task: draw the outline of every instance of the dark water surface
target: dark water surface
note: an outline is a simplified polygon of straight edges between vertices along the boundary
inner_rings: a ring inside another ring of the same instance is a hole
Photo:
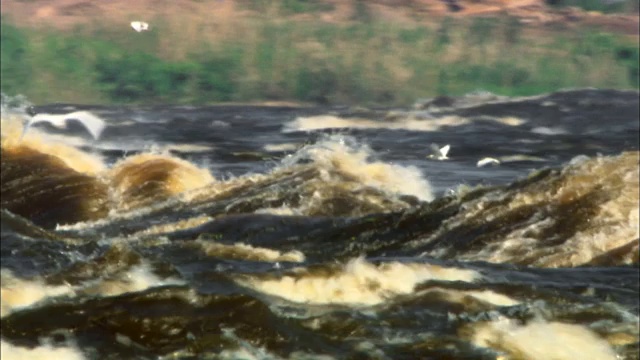
[[[561,92],[528,98],[502,98],[486,94],[424,102],[409,109],[373,109],[342,107],[207,106],[111,107],[58,104],[35,107],[38,112],[55,113],[88,110],[106,120],[107,126],[99,140],[92,140],[82,125],[71,121],[66,130],[38,123],[19,141],[21,109],[3,107],[2,171],[1,176],[2,356],[17,358],[129,359],[638,359],[639,109],[637,92],[586,89]],[[432,155],[434,145],[452,147],[444,160]],[[489,156],[501,164],[479,167],[478,161]]]

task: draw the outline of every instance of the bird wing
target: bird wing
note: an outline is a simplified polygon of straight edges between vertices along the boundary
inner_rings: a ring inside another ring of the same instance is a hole
[[[37,114],[30,118],[28,125],[30,126],[36,123],[42,122],[46,122],[58,128],[62,129],[66,128],[66,120],[64,115],[52,114],[40,113],[42,114]]]
[[[139,32],[150,29],[149,28],[149,24],[145,22],[139,21],[135,21],[130,24],[135,31]]]
[[[434,143],[433,142],[430,146],[430,150],[433,156],[434,155],[439,155],[440,153],[440,149],[438,145]]]
[[[44,114],[46,113],[37,114],[29,119],[24,125],[21,137],[22,139],[30,127],[34,124],[41,122],[46,122],[56,127],[64,129],[68,120],[74,120],[79,121],[86,128],[93,138],[97,140],[106,126],[106,124],[104,120],[87,111],[78,111],[67,114],[59,115],[61,114]]]
[[[446,145],[440,149],[439,150],[439,151],[443,158],[446,158],[448,153],[450,149],[450,145],[448,144]]]
[[[64,128],[66,124],[63,118],[58,115],[44,114],[36,114],[28,119],[25,123],[23,129],[22,134],[20,138],[22,139],[26,134],[28,130],[33,124],[41,122],[46,122],[50,124],[59,128]]]
[[[494,158],[488,157],[482,159],[477,162],[477,167],[483,167],[487,165],[492,164],[499,165],[500,163],[500,161]]]
[[[76,120],[82,123],[85,127],[91,134],[95,140],[97,140],[106,126],[106,122],[92,113],[87,111],[78,111],[65,115],[65,120]]]

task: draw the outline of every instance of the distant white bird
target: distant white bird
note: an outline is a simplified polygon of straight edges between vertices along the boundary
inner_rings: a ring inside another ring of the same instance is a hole
[[[485,157],[477,162],[477,167],[483,167],[489,165],[499,165],[500,163],[501,162],[497,159],[489,157]]]
[[[438,160],[445,160],[449,159],[447,155],[450,149],[450,145],[446,145],[441,148],[436,144],[431,144],[430,148],[431,150],[431,154],[427,157],[432,158]]]
[[[145,22],[139,21],[132,21],[130,25],[135,31],[140,32],[149,30],[149,24]]]
[[[25,123],[21,137],[23,137],[32,125],[41,122],[47,122],[56,127],[62,129],[66,129],[68,121],[73,120],[80,121],[96,141],[99,138],[106,125],[105,121],[93,114],[87,111],[77,111],[66,114],[49,114],[43,113],[35,114]]]

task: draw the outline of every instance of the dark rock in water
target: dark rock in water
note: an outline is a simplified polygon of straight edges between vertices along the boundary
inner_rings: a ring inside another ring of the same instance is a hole
[[[108,189],[107,185],[94,176],[81,173],[72,169],[57,157],[40,152],[26,146],[15,147],[2,149],[0,182],[1,186],[0,192],[1,196],[0,207],[24,217],[45,228],[52,228],[59,224],[68,224],[101,218],[108,213]]]

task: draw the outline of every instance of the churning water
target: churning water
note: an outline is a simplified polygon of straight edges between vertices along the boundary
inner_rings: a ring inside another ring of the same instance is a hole
[[[413,109],[375,109],[336,107],[210,106],[107,107],[60,104],[35,108],[53,114],[87,109],[107,121],[107,127],[97,142],[80,125],[71,123],[66,131],[38,123],[21,139],[23,108],[4,99],[2,118],[1,202],[2,358],[126,359],[638,359],[639,113],[638,92],[584,89],[526,98],[504,98],[483,94],[418,104]],[[428,158],[432,144],[451,145],[447,160]],[[478,168],[475,164],[485,156],[500,160],[499,166]]]

